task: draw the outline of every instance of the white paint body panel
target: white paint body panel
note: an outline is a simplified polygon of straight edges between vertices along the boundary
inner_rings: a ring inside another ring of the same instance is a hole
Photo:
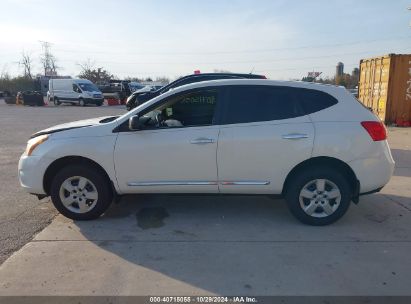
[[[107,173],[119,194],[152,192],[177,193],[219,193],[278,194],[282,192],[284,181],[289,172],[298,164],[313,157],[329,157],[338,159],[349,165],[360,182],[362,193],[374,190],[385,185],[393,174],[394,162],[386,141],[374,142],[361,125],[361,121],[375,121],[379,120],[373,114],[363,107],[343,88],[308,83],[237,79],[202,82],[183,86],[159,96],[153,99],[111,122],[103,124],[98,123],[99,119],[76,122],[57,127],[68,127],[91,126],[52,133],[46,141],[35,149],[32,156],[22,155],[19,164],[19,175],[22,188],[31,193],[44,194],[43,177],[47,168],[53,161],[66,156],[79,156],[91,159],[100,165]],[[225,85],[277,85],[320,90],[332,95],[340,101],[337,105],[306,116],[278,121],[216,126],[163,129],[113,133],[114,129],[134,115],[169,96],[189,89]],[[283,134],[307,134],[306,138],[283,140]],[[189,142],[199,138],[213,139],[212,143],[196,145]],[[53,127],[45,131],[53,131]]]
[[[221,127],[218,148],[218,169],[220,181],[239,181],[244,182],[251,181],[264,182],[266,181],[270,183],[266,185],[228,185],[220,184],[220,192],[225,193],[281,193],[284,182],[289,172],[300,162],[310,158],[313,146],[314,134],[314,129],[311,122],[307,116],[282,120],[271,122],[250,123],[227,125]],[[308,138],[294,139],[286,139],[282,137],[288,134],[305,134]]]
[[[69,156],[79,156],[87,158],[96,162],[105,170],[117,190],[117,185],[113,160],[113,156],[115,141],[117,137],[117,133],[112,133],[112,129],[116,126],[116,123],[105,124],[67,130],[49,135],[49,139],[35,149],[30,157],[24,154],[20,158],[18,170],[20,182],[23,188],[28,192],[38,194],[45,194],[43,187],[43,177],[48,167],[55,161],[61,158]],[[89,125],[91,121],[89,120],[75,122],[75,126]],[[73,122],[69,127],[75,127]],[[68,125],[59,125],[66,127]]]
[[[210,126],[206,127],[198,127],[152,130],[119,133],[114,154],[114,161],[116,169],[119,188],[122,193],[137,193],[146,192],[164,193],[187,192],[218,193],[217,180],[217,169],[216,158],[218,134],[219,130],[218,126]],[[207,138],[215,142],[207,144],[193,144],[189,142],[201,138]],[[208,182],[210,185],[183,185],[190,182]],[[128,185],[134,183],[137,185]]]

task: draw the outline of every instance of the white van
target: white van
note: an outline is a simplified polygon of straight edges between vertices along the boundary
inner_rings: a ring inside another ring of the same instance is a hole
[[[79,104],[80,106],[84,106],[87,104],[94,104],[98,106],[102,105],[104,101],[104,98],[102,93],[95,84],[88,80],[84,79],[49,79],[49,90],[48,95],[49,101],[53,101],[55,105],[59,105],[64,102],[64,103]]]

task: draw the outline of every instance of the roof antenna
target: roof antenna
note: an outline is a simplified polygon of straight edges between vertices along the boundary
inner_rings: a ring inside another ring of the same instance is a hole
[[[253,67],[249,74],[252,74],[254,71],[255,67]]]

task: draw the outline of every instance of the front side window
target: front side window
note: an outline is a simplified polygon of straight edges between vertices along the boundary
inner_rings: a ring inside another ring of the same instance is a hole
[[[88,83],[78,83],[78,84],[83,91],[91,92],[95,91],[99,91],[99,90],[94,84]]]
[[[214,121],[214,116],[218,100],[218,91],[215,89],[207,89],[188,93],[180,94],[170,97],[158,107],[142,116],[141,121],[142,125],[147,128],[163,128],[182,127],[201,126],[212,125]]]
[[[79,87],[75,84],[73,84],[72,87],[73,87],[73,91],[79,93],[81,93],[81,91]]]
[[[298,100],[297,96],[292,88],[285,87],[263,86],[231,86],[229,89],[228,106],[225,111],[223,119],[223,124],[245,123],[278,120],[293,118],[304,115],[303,111]]]

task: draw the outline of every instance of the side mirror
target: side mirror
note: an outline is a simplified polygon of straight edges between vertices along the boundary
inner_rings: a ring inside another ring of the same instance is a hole
[[[139,117],[140,116],[136,115],[129,118],[129,129],[133,131],[138,130],[142,129],[141,128]]]

